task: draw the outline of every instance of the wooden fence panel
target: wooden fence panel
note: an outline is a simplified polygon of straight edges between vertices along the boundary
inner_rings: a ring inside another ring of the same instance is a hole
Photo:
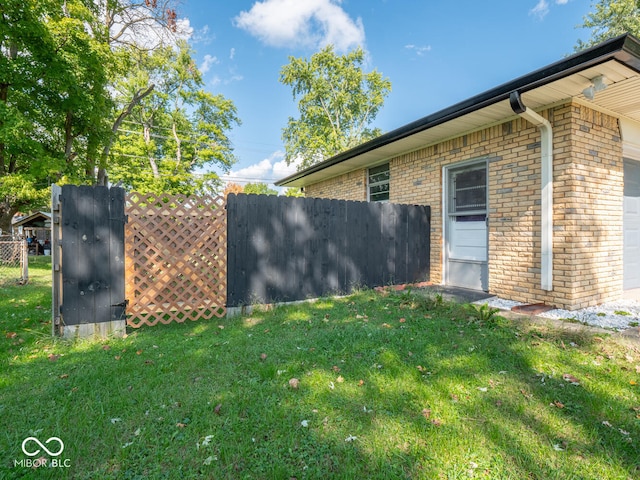
[[[228,276],[227,305],[233,307],[258,303],[284,302],[316,297],[332,293],[346,293],[359,286],[376,286],[397,283],[410,283],[427,279],[429,274],[430,207],[320,199],[231,194],[227,199]]]
[[[221,317],[226,314],[226,214],[223,197],[139,194],[134,192],[127,196],[127,206],[128,222],[125,229],[126,261],[126,295],[129,302],[127,324],[133,327],[165,323]]]

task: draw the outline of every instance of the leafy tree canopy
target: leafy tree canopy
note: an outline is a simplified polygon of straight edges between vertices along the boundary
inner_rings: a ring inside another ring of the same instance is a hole
[[[250,194],[275,195],[278,194],[277,190],[268,187],[267,183],[263,183],[247,183],[243,188],[243,193]]]
[[[376,71],[365,73],[362,68],[365,58],[365,52],[360,48],[344,55],[336,55],[332,46],[328,46],[308,59],[289,57],[290,63],[281,69],[280,82],[291,87],[294,99],[298,101],[299,119],[289,118],[287,126],[283,130],[283,139],[286,151],[286,160],[288,164],[299,158],[303,159],[299,168],[303,169],[375,137],[380,135],[380,129],[370,127],[391,89],[391,82]]]
[[[579,40],[574,50],[579,51],[588,48],[611,38],[627,33],[640,36],[640,0],[600,0],[593,5],[594,10],[584,17],[584,22],[581,27],[591,30],[591,37],[586,41]]]
[[[191,49],[185,41],[179,41],[176,47],[159,48],[151,52],[139,51],[129,66],[128,73],[117,85],[116,101],[123,109],[135,93],[149,84],[155,85],[153,91],[138,102],[122,125],[118,137],[111,151],[108,166],[111,181],[120,182],[130,188],[141,192],[208,193],[217,190],[220,182],[216,174],[197,173],[213,163],[227,170],[235,161],[227,131],[239,122],[234,104],[220,95],[214,95],[204,90],[202,78],[193,58]]]

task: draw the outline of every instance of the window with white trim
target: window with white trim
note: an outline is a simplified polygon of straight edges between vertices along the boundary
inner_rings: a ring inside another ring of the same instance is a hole
[[[389,201],[389,194],[390,176],[389,163],[368,169],[368,198],[370,202],[384,202]]]

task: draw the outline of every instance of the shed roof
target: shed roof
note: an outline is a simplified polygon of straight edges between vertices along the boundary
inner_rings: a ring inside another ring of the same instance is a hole
[[[606,113],[640,122],[640,40],[629,34],[625,34],[578,53],[415,121],[380,136],[276,182],[277,186],[302,187],[361,168],[383,163],[396,156],[516,118],[509,102],[511,92],[519,92],[525,105],[534,110],[540,110],[572,99]],[[604,75],[607,88],[597,93],[591,101],[582,91],[591,85],[592,79]]]
[[[47,228],[46,223],[51,221],[51,213],[38,211],[34,213],[12,220],[12,227],[15,228],[22,226],[28,228]]]

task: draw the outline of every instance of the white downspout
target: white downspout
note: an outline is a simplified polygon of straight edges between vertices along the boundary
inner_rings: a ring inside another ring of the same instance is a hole
[[[510,104],[514,112],[537,127],[541,133],[541,263],[541,290],[549,291],[553,290],[553,169],[553,133],[551,123],[543,117],[525,106],[522,102],[519,92],[515,91],[510,94]]]

